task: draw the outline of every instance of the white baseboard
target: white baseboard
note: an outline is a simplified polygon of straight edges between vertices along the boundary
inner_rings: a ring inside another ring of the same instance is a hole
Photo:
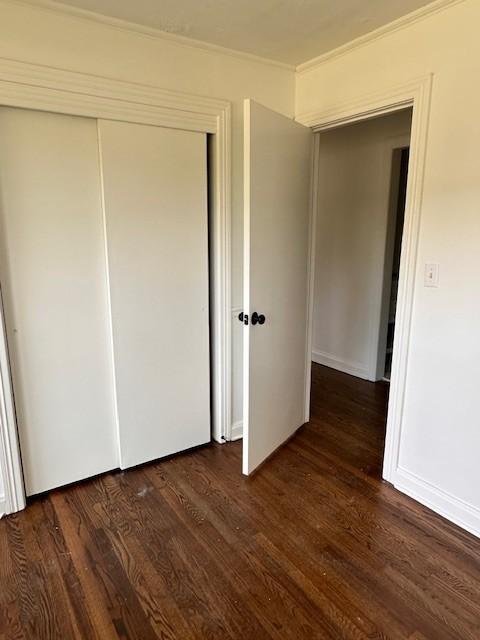
[[[242,438],[243,436],[243,423],[242,421],[238,421],[232,424],[231,433],[231,441],[234,441]]]
[[[445,518],[474,535],[480,538],[480,509],[442,490],[426,481],[415,474],[402,468],[398,468],[395,473],[393,484],[395,488],[424,505]]]
[[[316,350],[312,350],[312,360],[316,363],[323,365],[363,379],[369,379],[369,373],[368,368],[363,366],[362,363],[344,360],[332,354]]]

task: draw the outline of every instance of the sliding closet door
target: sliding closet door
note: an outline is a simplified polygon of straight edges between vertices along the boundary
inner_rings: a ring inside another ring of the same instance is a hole
[[[96,122],[89,119],[17,109],[0,109],[0,270],[23,466],[28,496],[90,476],[118,466],[114,414],[112,361],[110,346],[101,188]]]
[[[208,259],[208,241],[206,139],[205,134],[119,122],[99,121],[103,173],[119,428],[121,467],[125,468],[208,442],[210,436]]]

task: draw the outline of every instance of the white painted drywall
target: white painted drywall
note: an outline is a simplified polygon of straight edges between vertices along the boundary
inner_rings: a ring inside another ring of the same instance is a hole
[[[47,8],[0,0],[0,57],[13,59],[133,82],[200,95],[222,98],[232,101],[232,308],[240,307],[242,303],[243,213],[243,98],[250,97],[284,114],[292,116],[294,111],[294,72],[287,69],[245,58],[187,46],[61,13]],[[234,358],[233,423],[240,424],[242,419],[241,362],[241,331],[235,330],[233,335],[236,342],[232,349]]]
[[[480,534],[480,483],[479,479],[480,415],[478,392],[480,376],[480,298],[478,294],[480,267],[480,165],[478,154],[480,146],[480,90],[478,80],[480,69],[480,41],[478,34],[480,7],[478,0],[466,0],[432,16],[323,63],[297,76],[296,110],[298,114],[352,102],[370,93],[384,90],[428,73],[433,73],[433,89],[428,136],[412,328],[399,464],[417,484],[411,492],[425,501],[430,490],[430,502],[449,516],[453,508],[468,515],[478,525],[469,527]],[[440,279],[439,288],[424,288],[423,281],[424,263],[439,263]]]
[[[376,363],[382,296],[385,253],[388,220],[391,174],[392,147],[401,137],[408,141],[411,119],[411,109],[394,114],[325,132],[320,134],[318,173],[318,205],[316,239],[315,282],[312,357],[315,361],[366,379],[372,379],[372,363]]]

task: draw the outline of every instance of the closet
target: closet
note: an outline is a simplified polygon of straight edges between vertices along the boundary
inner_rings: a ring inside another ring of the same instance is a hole
[[[0,275],[15,404],[27,496],[116,468],[124,468],[210,441],[207,159],[206,134],[121,122],[108,121],[20,109],[0,108]]]

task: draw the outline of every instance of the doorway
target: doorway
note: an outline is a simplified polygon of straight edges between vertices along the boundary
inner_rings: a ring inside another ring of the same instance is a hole
[[[335,397],[344,396],[345,402],[336,404],[339,424],[354,418],[355,395],[368,413],[367,398],[375,403],[376,420],[372,420],[372,430],[378,427],[378,414],[381,415],[381,434],[369,435],[369,446],[374,442],[379,448],[379,460],[383,455],[388,405],[388,398],[394,343],[396,310],[405,212],[412,113],[410,108],[393,113],[318,133],[316,168],[317,173],[315,242],[312,347],[312,419],[317,414],[318,386],[324,384]]]

